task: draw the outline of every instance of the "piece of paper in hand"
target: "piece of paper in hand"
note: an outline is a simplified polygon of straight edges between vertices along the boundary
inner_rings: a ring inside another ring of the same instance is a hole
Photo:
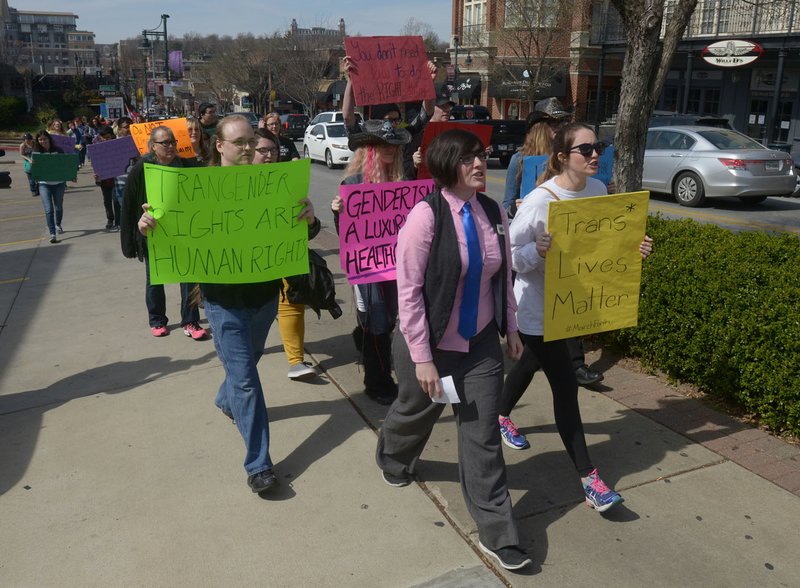
[[[443,391],[441,396],[432,398],[433,402],[448,404],[459,403],[460,400],[457,394],[454,381],[451,375],[440,379]]]

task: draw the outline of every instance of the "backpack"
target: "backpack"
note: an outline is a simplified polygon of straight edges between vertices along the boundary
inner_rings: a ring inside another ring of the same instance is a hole
[[[303,304],[313,309],[321,319],[321,310],[328,310],[333,318],[337,319],[342,315],[342,311],[336,300],[335,285],[332,273],[328,268],[325,260],[313,249],[309,249],[308,253],[309,259],[309,273],[285,278],[288,288],[283,292],[283,296],[292,304]]]

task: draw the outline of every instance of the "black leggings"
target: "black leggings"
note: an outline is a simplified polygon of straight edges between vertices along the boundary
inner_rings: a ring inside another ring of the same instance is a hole
[[[524,345],[522,358],[511,369],[507,375],[499,405],[499,415],[508,416],[527,388],[536,370],[541,366],[550,384],[553,397],[554,416],[560,437],[580,476],[585,477],[594,469],[588,454],[578,402],[578,386],[570,351],[566,340],[544,342],[542,336],[526,335],[520,332]]]
[[[530,347],[525,346],[521,358],[509,373],[505,381],[503,396],[499,403],[500,415],[509,416],[511,412],[527,389],[537,371],[541,368],[541,364]],[[585,364],[585,352],[581,338],[570,338],[565,340],[573,368],[577,370]]]

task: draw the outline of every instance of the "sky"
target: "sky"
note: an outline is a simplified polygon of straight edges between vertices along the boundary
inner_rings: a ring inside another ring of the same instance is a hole
[[[352,0],[302,0],[295,2],[280,2],[265,0],[193,0],[178,2],[151,0],[139,0],[128,2],[116,2],[112,0],[8,0],[9,7],[35,11],[71,12],[79,16],[77,23],[78,29],[95,32],[95,43],[114,43],[121,39],[139,36],[143,29],[161,29],[160,15],[164,13],[171,15],[167,22],[168,35],[179,37],[189,32],[235,36],[239,33],[270,34],[276,30],[287,31],[294,17],[301,28],[321,27],[337,29],[340,18],[345,18],[347,35],[397,35],[410,17],[429,24],[445,43],[450,37],[452,0],[407,0],[370,3]]]

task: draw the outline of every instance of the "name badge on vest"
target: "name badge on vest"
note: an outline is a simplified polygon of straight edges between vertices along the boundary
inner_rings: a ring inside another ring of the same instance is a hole
[[[504,226],[503,224],[499,224],[497,225],[496,226],[496,231],[498,235],[506,236],[505,235],[505,231]]]

